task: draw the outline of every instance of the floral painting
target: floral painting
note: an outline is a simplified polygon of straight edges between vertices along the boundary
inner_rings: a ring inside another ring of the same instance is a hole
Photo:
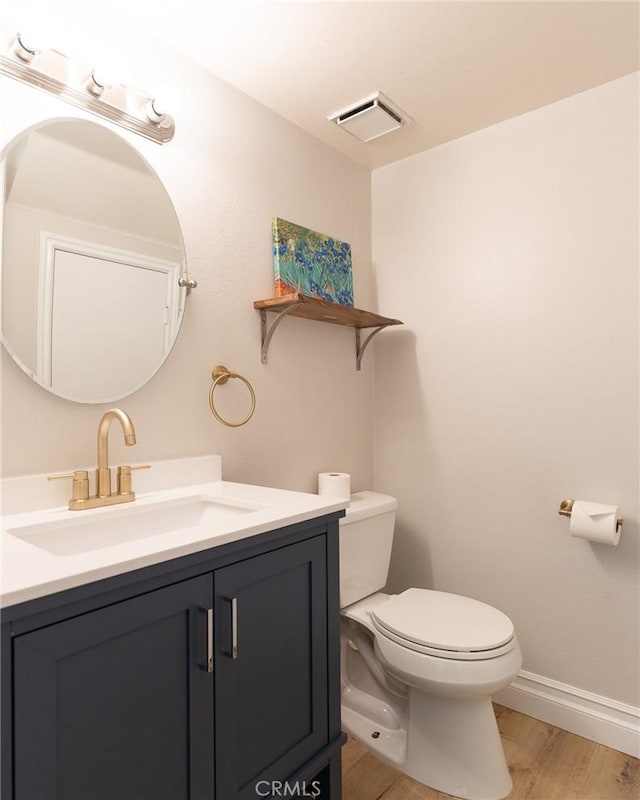
[[[273,221],[273,249],[276,296],[282,296],[296,292],[353,308],[353,291],[351,249],[350,245],[328,236],[276,217]]]

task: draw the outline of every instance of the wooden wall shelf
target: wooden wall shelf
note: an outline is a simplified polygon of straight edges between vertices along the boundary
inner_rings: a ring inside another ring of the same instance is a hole
[[[261,362],[266,365],[269,346],[274,332],[284,317],[289,315],[327,323],[353,327],[355,331],[356,341],[356,369],[360,371],[362,355],[373,336],[388,326],[404,324],[400,320],[384,317],[375,313],[328,302],[299,293],[294,293],[286,296],[254,301],[254,308],[258,309],[261,315],[262,343]],[[277,313],[276,319],[268,327],[267,312]],[[374,328],[363,341],[361,335],[361,329]]]

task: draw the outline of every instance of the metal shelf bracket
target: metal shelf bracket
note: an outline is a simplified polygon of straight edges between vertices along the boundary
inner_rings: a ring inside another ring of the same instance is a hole
[[[388,326],[383,325],[376,328],[369,333],[364,340],[362,340],[361,333],[361,328],[355,328],[356,352],[356,370],[361,371],[361,365],[362,357],[368,345],[374,336]]]
[[[297,307],[292,305],[277,313],[277,316],[269,328],[267,318],[267,310],[264,309],[260,310],[261,324],[261,340],[262,344],[261,351],[261,364],[268,364],[268,352],[271,340],[276,329],[285,317]]]

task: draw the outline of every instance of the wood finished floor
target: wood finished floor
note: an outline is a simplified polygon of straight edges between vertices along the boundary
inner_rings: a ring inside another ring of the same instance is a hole
[[[501,706],[496,706],[496,715],[514,785],[510,800],[640,800],[640,761],[636,759]],[[375,757],[358,742],[350,739],[343,749],[343,800],[451,800],[451,796],[430,789],[403,775]]]

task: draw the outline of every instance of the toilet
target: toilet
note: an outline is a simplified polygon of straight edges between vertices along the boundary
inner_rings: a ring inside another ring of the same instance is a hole
[[[341,687],[342,728],[396,768],[425,785],[458,798],[473,800],[501,800],[509,795],[512,785],[491,701],[493,694],[508,685],[518,672],[523,661],[513,626],[507,615],[486,604],[464,596],[414,587],[393,596],[380,591],[386,584],[398,502],[388,495],[365,491],[353,495],[345,516],[340,523]]]

